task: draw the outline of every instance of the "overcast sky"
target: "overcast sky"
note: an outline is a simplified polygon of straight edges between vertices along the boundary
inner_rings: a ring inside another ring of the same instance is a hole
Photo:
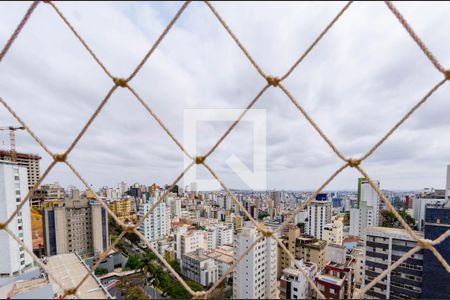
[[[346,156],[360,156],[382,137],[410,108],[442,78],[390,11],[381,3],[354,3],[318,45],[284,83],[320,127]],[[49,5],[41,3],[0,66],[0,95],[54,152],[62,152],[71,142],[113,84]],[[183,113],[186,108],[244,108],[266,83],[248,61],[204,3],[191,3],[179,20],[131,84],[179,140],[183,143]],[[181,151],[127,90],[119,88],[69,157],[70,161],[94,187],[115,186],[119,181],[166,184],[176,178],[183,168],[183,157]],[[446,165],[450,163],[450,84],[446,83],[403,126],[362,165],[374,179],[378,179],[383,189],[421,189],[425,187],[444,188]],[[283,75],[345,3],[221,3],[213,4],[264,71],[275,76]],[[143,57],[182,3],[178,2],[138,3],[84,3],[56,2],[59,7],[111,72],[118,77],[126,77]],[[267,112],[267,185],[269,189],[315,189],[343,164],[279,89],[270,88],[254,106]],[[450,3],[401,3],[396,5],[442,65],[450,67]],[[234,154],[252,169],[253,140],[251,123],[246,122],[237,126],[208,161],[230,187],[246,188],[245,184],[224,161]],[[30,3],[0,3],[0,45],[4,45]],[[232,122],[203,123],[198,133],[197,146],[201,155],[211,147]],[[17,132],[17,151],[37,153],[42,156],[41,171],[49,164],[51,158],[24,132]],[[64,165],[56,167],[45,182],[59,182],[63,185],[81,185]],[[356,189],[358,173],[348,168],[327,189]],[[4,108],[0,106],[0,126],[17,124]],[[9,148],[8,134],[4,131],[0,136],[1,147]],[[209,178],[207,173],[200,173],[201,178]]]

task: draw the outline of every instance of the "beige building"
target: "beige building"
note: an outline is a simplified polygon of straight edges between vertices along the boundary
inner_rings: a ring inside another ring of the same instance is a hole
[[[181,255],[195,251],[200,248],[206,250],[208,249],[207,245],[207,241],[205,238],[206,231],[200,230],[196,230],[192,231],[188,231],[181,235]]]
[[[99,205],[96,201],[80,198],[78,194],[74,199],[66,199],[63,206],[57,206],[48,208],[44,208],[43,221],[45,248],[47,256],[72,252],[75,251],[81,255],[90,255],[99,253],[107,249],[108,245],[108,223],[106,210]]]
[[[323,240],[327,241],[328,244],[333,244],[342,245],[343,241],[343,230],[344,226],[342,221],[342,217],[333,217],[332,222],[333,223],[326,224],[323,229]]]
[[[300,228],[292,228],[289,232],[287,237],[282,237],[282,241],[291,254],[298,259],[304,259],[305,262],[312,262],[318,265],[318,270],[320,270],[323,268],[327,262],[326,253],[326,248],[327,242],[323,240],[319,240],[311,236],[300,235]],[[286,254],[279,246],[278,251],[278,265],[277,270],[279,275],[281,275],[282,270],[291,266],[291,261],[287,253]]]
[[[35,183],[39,180],[40,176],[40,166],[39,162],[41,158],[40,156],[34,154],[16,153],[16,163],[20,166],[26,167],[27,171],[28,185],[29,190],[31,190]],[[0,160],[11,161],[11,151],[0,150]]]
[[[132,213],[131,204],[131,199],[124,199],[120,200],[117,200],[112,202],[109,206],[113,213],[117,216],[120,221],[127,223],[133,221],[136,217],[137,216]]]
[[[64,188],[57,183],[47,184],[41,185],[39,189],[36,190],[31,199],[31,205],[36,208],[40,209],[45,206],[47,206],[51,203],[55,201],[63,201],[65,198],[65,193]]]

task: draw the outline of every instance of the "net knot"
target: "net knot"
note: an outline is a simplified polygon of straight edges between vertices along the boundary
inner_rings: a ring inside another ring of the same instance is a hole
[[[430,249],[433,245],[432,246],[432,241],[428,239],[419,239],[418,242],[419,246],[426,249]]]
[[[61,154],[56,154],[53,156],[55,161],[58,162],[65,162],[67,157],[67,154],[65,153]]]
[[[205,157],[203,156],[199,156],[195,157],[195,163],[197,164],[201,164],[205,161]]]
[[[0,230],[1,230],[5,229],[6,225],[5,223],[0,223]]]
[[[193,297],[193,299],[206,299],[207,293],[206,291],[196,291],[198,292],[194,292]]]
[[[126,79],[114,77],[113,80],[113,81],[116,85],[124,88],[127,87],[127,81]]]
[[[279,85],[280,79],[276,77],[268,76],[266,78],[268,84],[274,87],[277,87]]]
[[[444,75],[447,80],[450,80],[450,69],[444,71]]]
[[[76,289],[74,288],[68,288],[70,289],[66,289],[64,292],[64,298],[65,296],[74,295],[76,293]]]
[[[354,159],[350,158],[346,160],[348,161],[347,162],[349,166],[353,168],[359,166],[359,165],[361,162],[361,160],[359,159]]]
[[[262,235],[267,238],[270,237],[272,237],[272,231],[271,231],[267,229],[266,229],[262,231]]]
[[[135,226],[133,225],[122,225],[122,229],[128,233],[130,233],[134,232]]]

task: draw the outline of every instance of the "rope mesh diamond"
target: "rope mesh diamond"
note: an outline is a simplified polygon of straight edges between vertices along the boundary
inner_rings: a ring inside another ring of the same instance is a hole
[[[337,176],[348,167],[357,169],[368,182],[388,208],[417,243],[416,247],[413,248],[363,288],[354,292],[353,298],[362,298],[369,289],[381,281],[384,277],[412,255],[422,249],[430,250],[446,270],[450,274],[450,266],[434,247],[450,236],[450,229],[433,241],[423,239],[416,235],[412,229],[397,212],[387,198],[360,165],[365,160],[382,144],[423,104],[450,78],[450,70],[446,70],[435,57],[397,9],[392,2],[385,0],[385,4],[438,71],[444,75],[443,79],[437,83],[372,147],[360,158],[349,158],[343,155],[309,115],[296,99],[282,83],[302,62],[351,5],[352,1],[348,2],[327,25],[313,42],[285,74],[280,77],[269,76],[261,68],[215,8],[211,2],[204,1],[209,9],[256,70],[268,82],[246,107],[246,108],[209,151],[203,156],[191,155],[175,137],[146,102],[132,86],[130,82],[139,72],[166,36],[182,14],[186,11],[190,1],[186,1],[180,8],[131,74],[126,78],[118,78],[113,75],[89,46],[56,4],[51,1],[43,1],[58,15],[108,77],[112,80],[113,85],[84,126],[64,153],[58,154],[51,152],[32,130],[15,112],[4,99],[0,97],[0,102],[53,160],[14,211],[4,223],[0,223],[0,230],[3,230],[22,246],[33,259],[64,292],[64,297],[71,295],[77,296],[77,291],[84,282],[94,271],[111,250],[123,237],[128,232],[134,232],[149,248],[172,274],[194,298],[207,298],[234,269],[247,254],[264,238],[274,238],[283,251],[294,261],[294,257],[277,236],[280,230],[293,220],[294,216],[301,211]],[[279,88],[338,157],[343,161],[344,165],[339,168],[305,201],[294,212],[277,230],[271,231],[252,217],[206,161],[244,116],[270,87]],[[167,134],[183,153],[192,161],[160,196],[158,200],[144,216],[137,225],[128,225],[118,219],[101,198],[91,189],[89,184],[68,160],[70,154],[84,134],[118,88],[128,89],[135,98]],[[202,292],[194,292],[185,281],[154,248],[138,229],[145,219],[168,194],[177,183],[194,164],[202,165],[220,184],[225,191],[261,234],[259,238],[232,265],[209,290]],[[121,233],[91,268],[91,272],[86,274],[77,285],[65,289],[40,260],[8,227],[9,224],[57,163],[65,164],[94,196],[99,203],[122,228]],[[0,58],[0,63],[11,48],[35,10],[41,1],[34,1],[1,51]],[[311,286],[321,298],[325,297],[314,282],[300,265],[296,265]]]

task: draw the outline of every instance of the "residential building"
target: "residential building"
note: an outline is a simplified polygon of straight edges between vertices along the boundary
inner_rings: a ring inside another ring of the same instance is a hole
[[[76,252],[81,255],[90,255],[100,253],[107,249],[109,244],[108,233],[108,225],[107,212],[97,201],[84,198],[80,198],[79,194],[74,193],[74,199],[65,199],[62,206],[49,207],[43,209],[43,219],[44,239],[46,254],[48,256],[72,252]]]
[[[333,217],[332,219],[332,223],[326,224],[323,229],[323,239],[328,242],[327,243],[331,244],[335,244],[342,245],[343,241],[343,230],[344,226],[342,221],[342,217]]]
[[[219,278],[232,266],[233,262],[233,247],[228,245],[222,245],[224,246],[219,246],[215,249],[205,254],[209,257],[213,259],[218,267],[218,276]],[[229,277],[233,277],[233,272],[229,272],[231,273],[227,276]]]
[[[63,187],[61,187],[58,183],[55,183],[51,184],[47,184],[41,185],[39,189],[38,188],[32,196],[31,201],[32,206],[37,208],[40,209],[45,206],[49,206],[45,204],[45,203],[49,201],[53,202],[54,201],[61,201],[65,199],[65,192]]]
[[[27,169],[17,164],[6,161],[0,161],[0,208],[0,220],[7,220],[15,211],[20,203],[22,198],[28,193]],[[32,265],[32,259],[16,241],[5,231],[1,229],[0,234],[0,276],[13,276],[23,272]],[[21,209],[17,213],[8,225],[8,228],[26,245],[28,249],[32,249],[32,235],[30,217],[30,208],[28,202],[25,202]]]
[[[233,231],[232,227],[227,225],[221,224],[215,224],[217,225],[210,226],[207,230],[207,234],[208,250],[212,250],[218,247],[219,246],[232,244],[233,240]]]
[[[450,297],[450,275],[430,250],[423,250],[423,265],[422,288],[422,298],[431,299],[444,299]],[[436,205],[427,205],[425,214],[424,233],[425,239],[434,240],[436,239],[449,230],[450,224],[450,206],[440,205],[434,204]],[[435,247],[442,257],[448,262],[450,262],[450,240],[448,237]]]
[[[217,281],[218,277],[218,267],[215,262],[213,258],[208,257],[205,253],[204,249],[200,248],[193,252],[182,254],[181,265],[181,271],[182,275],[205,286],[212,284]]]
[[[276,270],[277,264],[277,242],[272,238],[262,238],[248,253],[235,268],[233,276],[233,298],[266,299],[278,298],[277,283],[277,274]],[[261,233],[252,227],[242,227],[234,236],[234,241],[233,245],[234,249],[233,256],[234,261],[240,258],[244,253],[250,247],[261,237]]]
[[[192,231],[188,231],[181,235],[181,245],[180,247],[181,251],[181,255],[192,252],[200,248],[206,250],[205,243],[205,231],[201,230],[194,230]]]
[[[280,299],[312,299],[312,291],[311,286],[309,282],[302,273],[299,269],[299,267],[303,269],[310,279],[313,281],[316,275],[317,271],[317,264],[309,262],[304,262],[303,258],[296,261],[298,262],[292,262],[291,266],[282,270],[282,275],[280,279]]]
[[[323,241],[324,235],[324,228],[326,224],[331,223],[331,203],[328,199],[328,194],[318,194],[315,200],[311,202],[308,206],[308,219],[307,226],[306,230],[307,234],[315,237]]]
[[[370,282],[409,251],[417,245],[416,241],[412,238],[406,230],[397,228],[375,227],[367,227],[365,243],[365,271],[365,284]],[[364,297],[371,299],[386,299],[413,298],[417,299],[422,297],[423,261],[423,250],[420,250],[395,269],[367,292]],[[415,232],[419,237],[423,238],[423,232]]]
[[[149,215],[145,219],[139,229],[141,233],[145,236],[147,240],[152,241],[158,240],[163,238],[170,233],[170,209],[166,205],[165,201],[161,201]],[[146,214],[154,205],[158,201],[159,195],[154,197],[150,197],[144,202],[140,204],[138,215],[141,220]]]
[[[319,240],[311,236],[302,236],[296,239],[295,250],[295,257],[303,258],[307,262],[313,262],[317,264],[319,270],[323,268],[326,263],[326,257],[325,252],[327,243],[323,240]]]
[[[380,210],[380,199],[378,195],[375,190],[365,178],[358,178],[358,205],[357,210],[354,208],[350,210],[350,235],[363,236],[365,235],[365,228],[369,226],[379,226]],[[379,188],[380,184],[379,182],[375,180],[374,183]]]
[[[416,221],[418,231],[423,231],[425,223],[425,209],[427,205],[440,204],[444,204],[446,201],[444,193],[438,193],[432,192],[430,193],[422,193],[413,203],[413,216]]]
[[[127,198],[123,199],[117,200],[111,202],[109,206],[112,212],[117,216],[120,221],[125,223],[132,222],[135,218],[135,216],[131,208],[131,199]]]
[[[40,156],[33,154],[20,153],[16,153],[16,162],[18,166],[21,166],[26,168],[28,186],[28,190],[31,190],[35,183],[39,180],[40,176],[40,166],[39,162],[41,158]],[[0,150],[0,160],[11,161],[11,151]]]
[[[294,228],[288,233],[288,237],[281,237],[282,242],[293,256],[299,259],[304,259],[304,262],[310,262],[314,263],[318,266],[318,270],[320,270],[324,267],[327,262],[326,254],[326,250],[327,242],[323,240],[319,240],[312,236],[304,235],[300,235],[300,231],[298,228]],[[278,259],[279,261],[277,269],[281,275],[282,270],[286,268],[291,266],[291,260],[288,254],[280,248],[278,248]]]
[[[325,266],[315,278],[315,282],[318,288],[325,297],[325,299],[348,299],[352,298],[353,292],[355,287],[354,276],[354,268],[355,260],[352,255],[347,255],[345,247],[338,245],[328,245],[327,250],[327,254],[328,262]],[[313,292],[313,297],[317,297],[317,293]]]

